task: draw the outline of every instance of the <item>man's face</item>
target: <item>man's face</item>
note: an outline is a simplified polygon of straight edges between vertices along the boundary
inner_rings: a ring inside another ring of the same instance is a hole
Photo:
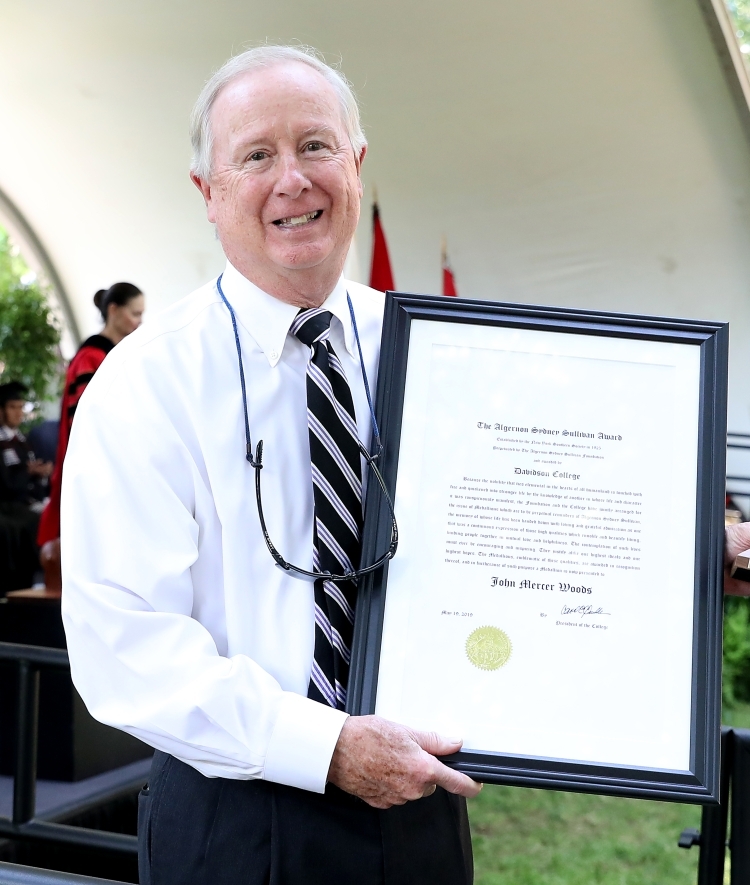
[[[315,296],[317,287],[326,296],[340,275],[358,221],[362,188],[359,171],[364,152],[356,158],[343,123],[339,102],[333,87],[316,71],[304,63],[282,63],[244,75],[229,84],[218,96],[211,114],[213,137],[212,171],[208,182],[196,180],[206,200],[209,220],[215,222],[224,251],[234,266],[260,287],[284,300],[294,300],[289,293],[300,292]]]
[[[25,400],[10,400],[5,403],[4,409],[5,425],[13,429],[18,428],[23,421]]]

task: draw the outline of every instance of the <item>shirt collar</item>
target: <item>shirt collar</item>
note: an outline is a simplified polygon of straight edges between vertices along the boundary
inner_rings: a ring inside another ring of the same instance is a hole
[[[275,366],[280,359],[292,322],[300,309],[268,294],[248,280],[228,262],[221,280],[222,288],[240,323],[254,339],[268,360],[271,367]],[[346,284],[342,276],[322,306],[336,317],[343,328],[346,349],[352,357],[356,357],[356,343],[347,301]]]

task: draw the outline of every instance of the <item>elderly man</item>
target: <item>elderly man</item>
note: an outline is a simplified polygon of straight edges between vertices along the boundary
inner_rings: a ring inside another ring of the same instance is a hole
[[[362,193],[360,170],[367,150],[355,99],[342,76],[309,53],[286,47],[260,47],[230,60],[205,86],[194,111],[192,179],[202,194],[228,261],[222,276],[177,304],[124,341],[95,375],[79,407],[66,461],[63,495],[64,611],[74,682],[94,716],[156,747],[150,783],[139,799],[142,883],[374,883],[470,883],[472,876],[465,801],[480,785],[441,764],[437,757],[458,750],[460,739],[416,732],[373,716],[350,718],[344,713],[356,580],[304,580],[278,568],[265,545],[256,504],[249,440],[264,442],[262,479],[267,529],[284,558],[305,569],[342,574],[359,565],[363,471],[358,439],[368,446],[372,424],[364,385],[375,383],[383,305],[382,295],[341,277],[358,218]]]

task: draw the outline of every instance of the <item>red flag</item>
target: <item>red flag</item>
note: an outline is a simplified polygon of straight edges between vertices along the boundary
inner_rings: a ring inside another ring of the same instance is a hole
[[[380,291],[395,290],[395,285],[387,245],[379,214],[378,202],[373,202],[373,245],[370,281],[370,287]]]
[[[442,294],[445,296],[457,296],[457,291],[455,282],[455,278],[447,258],[447,249],[445,240],[443,240],[441,253],[442,273]]]

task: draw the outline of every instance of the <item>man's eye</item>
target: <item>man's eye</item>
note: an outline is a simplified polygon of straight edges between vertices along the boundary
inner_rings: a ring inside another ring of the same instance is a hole
[[[249,160],[256,162],[260,161],[264,159],[268,156],[266,152],[261,150],[252,152],[249,156]]]
[[[324,145],[319,142],[312,142],[306,145],[306,151],[319,151],[324,149]]]

